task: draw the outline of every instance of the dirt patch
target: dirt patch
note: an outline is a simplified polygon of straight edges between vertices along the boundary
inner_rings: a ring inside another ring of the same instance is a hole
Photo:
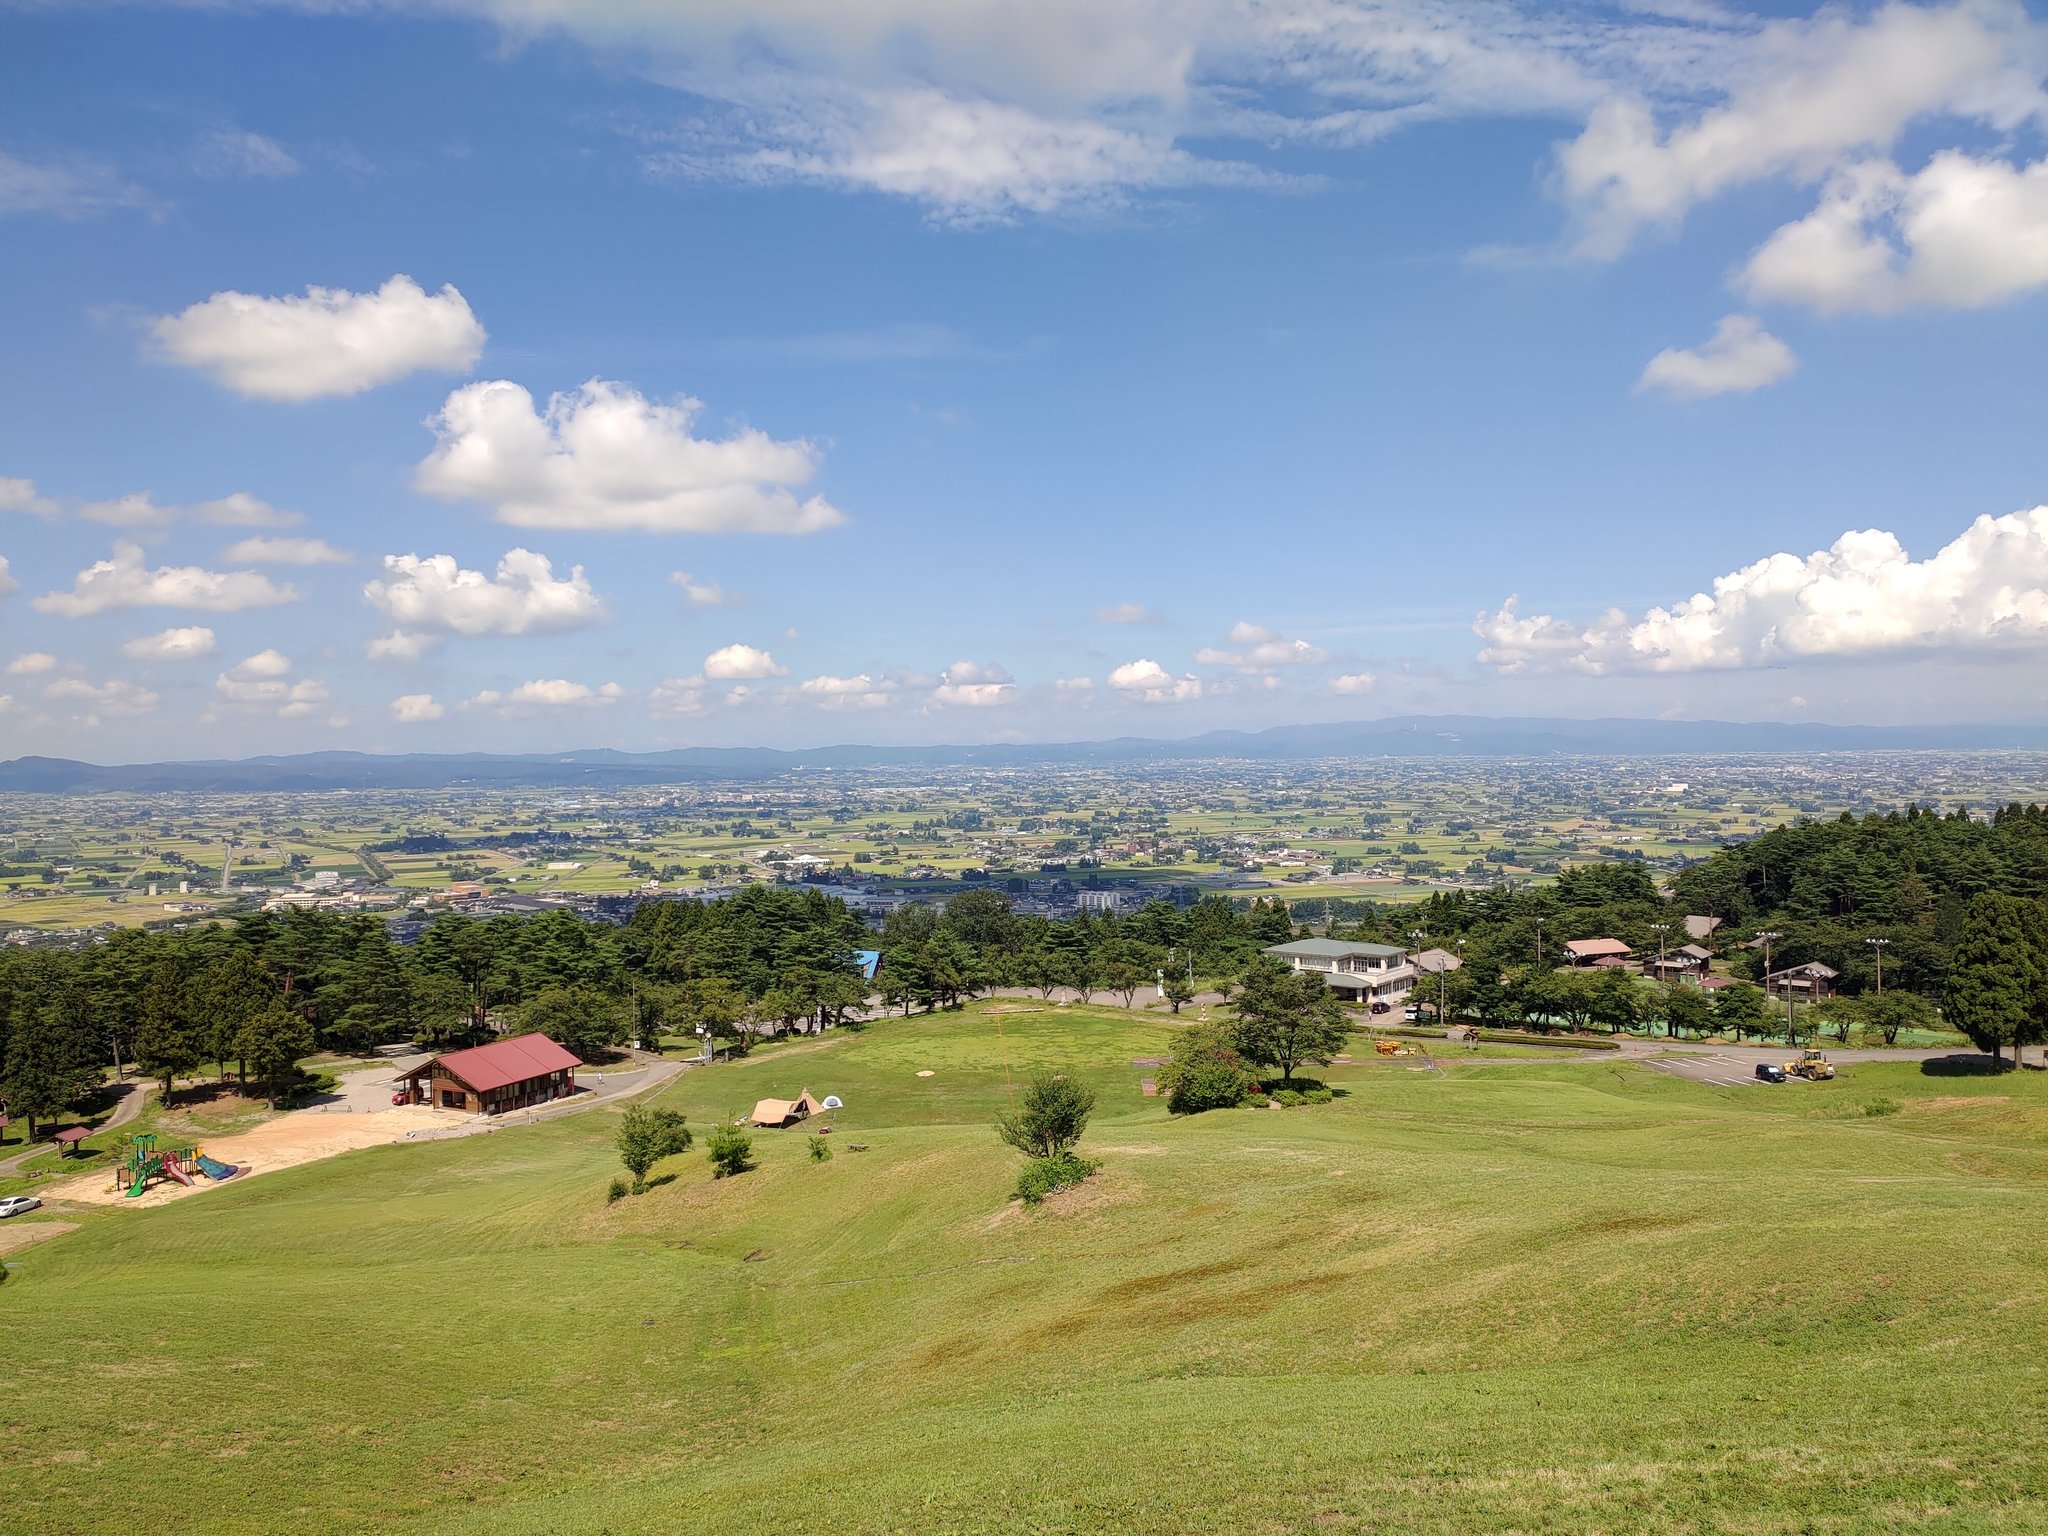
[[[353,1114],[306,1111],[288,1114],[238,1134],[209,1139],[202,1143],[206,1155],[245,1170],[236,1180],[329,1157],[349,1150],[408,1141],[429,1133],[466,1129],[474,1124],[472,1117],[416,1106]],[[202,1175],[191,1187],[165,1180],[132,1200],[115,1185],[112,1169],[103,1169],[53,1186],[48,1195],[87,1204],[139,1207],[163,1204],[214,1187]]]
[[[43,1240],[76,1230],[78,1223],[58,1220],[49,1220],[28,1222],[15,1217],[0,1228],[0,1256],[19,1251]]]

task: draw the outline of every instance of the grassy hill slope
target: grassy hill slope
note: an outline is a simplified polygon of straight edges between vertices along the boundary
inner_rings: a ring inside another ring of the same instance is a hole
[[[21,1256],[0,1296],[0,1417],[10,1449],[10,1530],[729,1531],[750,1524],[852,1533],[896,1531],[1853,1532],[2035,1531],[2047,1525],[2048,1082],[2035,1075],[1938,1080],[1911,1066],[1854,1066],[1834,1085],[1714,1091],[1623,1065],[1506,1061],[1419,1072],[1406,1060],[1331,1069],[1350,1095],[1326,1107],[1168,1119],[1131,1060],[1164,1052],[1169,1027],[1112,1009],[981,1010],[768,1049],[749,1062],[686,1074],[664,1097],[701,1127],[768,1094],[841,1093],[830,1163],[809,1162],[803,1131],[758,1134],[759,1171],[714,1184],[700,1149],[664,1166],[674,1181],[607,1208],[613,1117],[602,1112],[456,1142],[365,1151],[147,1212],[114,1211]],[[1096,1084],[1098,1178],[1032,1212],[1005,1202],[1017,1163],[987,1129],[1005,1094],[1008,1076],[1055,1064]]]

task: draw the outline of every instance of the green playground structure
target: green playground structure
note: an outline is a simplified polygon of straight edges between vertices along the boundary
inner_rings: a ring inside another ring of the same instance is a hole
[[[205,1155],[202,1149],[195,1147],[156,1148],[156,1133],[138,1133],[132,1139],[132,1145],[127,1155],[115,1168],[115,1189],[124,1189],[128,1198],[140,1197],[154,1182],[167,1179],[189,1187],[195,1184],[193,1175],[198,1172],[216,1183],[234,1176],[241,1170]]]

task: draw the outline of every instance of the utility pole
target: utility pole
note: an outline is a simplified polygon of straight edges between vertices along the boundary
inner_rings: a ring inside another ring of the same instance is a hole
[[[1666,958],[1666,938],[1670,925],[1666,922],[1660,922],[1650,925],[1658,935],[1658,962],[1659,980],[1663,980],[1663,974]]]
[[[1876,994],[1881,997],[1883,993],[1882,955],[1884,946],[1890,942],[1889,938],[1866,938],[1865,943],[1873,948],[1876,959]]]
[[[1765,970],[1764,986],[1767,993],[1772,972],[1771,957],[1771,945],[1773,940],[1783,936],[1779,930],[1759,930],[1755,935],[1755,939],[1761,942],[1764,948]],[[1793,1025],[1791,990],[1789,985],[1786,989],[1786,998],[1788,1005],[1788,1042],[1796,1045],[1796,1036]]]
[[[1536,965],[1540,969],[1542,962],[1542,930],[1545,919],[1538,916],[1535,920],[1536,934]]]

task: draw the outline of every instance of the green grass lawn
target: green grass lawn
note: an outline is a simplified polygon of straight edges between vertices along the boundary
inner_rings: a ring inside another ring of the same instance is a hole
[[[653,1531],[1032,1532],[1718,1533],[2035,1532],[2048,1527],[2048,1296],[2048,1080],[1929,1077],[1909,1063],[1857,1065],[1811,1090],[1710,1089],[1615,1062],[1362,1060],[1319,1072],[1348,1094],[1328,1106],[1169,1119],[1132,1060],[1164,1054],[1174,1025],[1121,1011],[1008,1004],[783,1044],[677,1080],[661,1097],[702,1129],[768,1095],[840,1093],[827,1163],[809,1161],[806,1130],[756,1133],[757,1172],[714,1183],[701,1147],[661,1167],[673,1180],[608,1208],[613,1116],[606,1110],[464,1140],[363,1151],[147,1211],[86,1212],[80,1230],[18,1253],[0,1297],[0,1421],[9,1451],[4,1530],[583,1532]],[[1005,1200],[1018,1163],[988,1130],[1012,1083],[1051,1065],[1094,1085],[1096,1178],[1032,1211]]]

